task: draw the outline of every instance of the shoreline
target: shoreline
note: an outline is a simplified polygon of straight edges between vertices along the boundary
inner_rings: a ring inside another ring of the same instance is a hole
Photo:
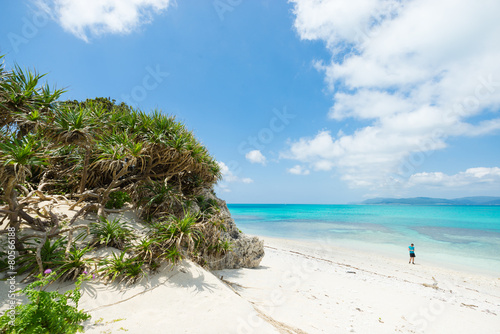
[[[293,251],[293,248],[297,247],[303,252],[305,256],[323,256],[322,252],[326,252],[326,257],[331,256],[340,256],[344,258],[369,265],[372,261],[379,262],[389,263],[395,266],[406,264],[409,260],[409,253],[407,249],[392,244],[376,243],[367,243],[363,241],[347,239],[340,240],[305,239],[283,238],[261,236],[257,236],[265,241],[265,246],[278,246],[288,251]],[[436,254],[433,254],[417,249],[416,265],[424,267],[429,271],[446,271],[460,273],[464,275],[477,275],[500,280],[500,270],[495,267],[487,270],[482,267],[470,267],[466,264],[462,262],[447,262],[447,254],[437,254],[442,259],[436,258]],[[471,257],[470,260],[477,260]],[[479,272],[478,269],[484,269]],[[488,261],[485,259],[478,259],[483,260]]]
[[[281,243],[294,242],[305,245],[309,245],[311,249],[321,249],[325,248],[337,250],[341,253],[346,252],[355,253],[360,256],[377,257],[385,258],[396,263],[404,263],[409,260],[408,245],[397,245],[390,243],[383,243],[369,242],[353,239],[325,239],[319,238],[315,239],[301,238],[283,238],[260,235],[248,234],[246,235],[256,236],[267,241]],[[458,256],[454,257],[448,253],[442,252],[438,253],[427,250],[423,247],[416,244],[416,260],[417,264],[426,266],[430,268],[443,269],[475,275],[475,274],[487,276],[500,279],[500,260],[477,258],[470,256]]]
[[[454,270],[468,272],[473,274],[478,273],[495,277],[500,277],[500,258],[492,256],[496,253],[497,246],[490,250],[490,254],[485,254],[483,250],[475,255],[474,248],[468,245],[465,249],[461,244],[452,244],[431,239],[424,236],[413,237],[401,234],[362,236],[356,236],[338,235],[327,233],[315,235],[299,235],[295,233],[287,233],[285,237],[278,236],[275,230],[257,229],[253,226],[246,227],[244,223],[237,223],[239,227],[245,234],[259,237],[259,238],[291,240],[299,242],[322,244],[347,249],[351,251],[375,254],[390,258],[398,259],[403,262],[409,258],[408,247],[411,242],[415,244],[417,257],[416,261],[437,267],[443,267]],[[404,239],[407,243],[399,242]]]

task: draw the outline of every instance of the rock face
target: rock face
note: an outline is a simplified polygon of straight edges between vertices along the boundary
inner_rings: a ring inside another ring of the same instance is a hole
[[[265,254],[264,249],[264,242],[256,237],[250,237],[239,231],[228,209],[225,201],[218,198],[208,189],[203,195],[206,198],[215,200],[219,207],[226,229],[224,237],[232,242],[232,251],[228,252],[222,259],[216,261],[210,262],[209,269],[214,270],[227,269],[250,268],[258,267]]]

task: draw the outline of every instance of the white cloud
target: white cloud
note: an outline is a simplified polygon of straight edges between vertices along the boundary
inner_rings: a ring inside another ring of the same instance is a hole
[[[231,192],[231,188],[230,190],[227,184],[217,184],[216,187],[218,187],[219,190],[224,193],[228,193]]]
[[[472,0],[417,0],[411,1],[389,0],[292,0],[296,17],[295,28],[302,39],[325,41],[332,55],[331,63],[317,62],[317,66],[324,72],[327,85],[332,89],[334,103],[329,112],[330,118],[339,121],[349,118],[363,120],[365,125],[349,133],[339,132],[335,138],[328,130],[322,130],[314,136],[301,138],[290,141],[288,150],[280,156],[309,164],[313,170],[327,170],[335,168],[351,186],[374,188],[385,186],[392,175],[399,173],[400,166],[416,152],[427,156],[433,151],[446,148],[448,138],[454,136],[476,136],[497,133],[500,128],[500,119],[495,111],[500,110],[500,44],[497,39],[500,34],[500,21],[496,15],[500,10],[500,2],[495,0],[476,1]],[[480,116],[481,122],[471,123],[470,118]]]
[[[329,116],[334,119],[341,120],[353,116],[362,119],[376,119],[382,117],[387,117],[396,114],[402,110],[408,110],[415,106],[409,101],[400,96],[381,91],[377,91],[365,89],[362,89],[357,92],[357,98],[353,99],[351,94],[340,92],[336,93],[334,99],[336,103],[330,110]]]
[[[252,150],[245,155],[245,157],[249,162],[254,163],[258,163],[264,165],[266,164],[266,157],[262,154],[260,150]]]
[[[318,160],[313,163],[313,168],[317,171],[327,171],[331,170],[334,166],[334,164],[332,161],[326,160]]]
[[[254,182],[253,179],[249,178],[242,178],[241,181],[246,184],[249,184]]]
[[[440,172],[426,173],[418,173],[414,174],[409,178],[408,187],[420,186],[443,187],[452,188],[477,186],[486,185],[498,188],[500,188],[500,168],[496,167],[488,168],[484,167],[468,168],[465,172],[461,172],[454,175],[448,175]]]
[[[89,36],[98,36],[104,34],[124,34],[129,33],[134,29],[143,24],[151,22],[153,14],[159,13],[167,8],[171,1],[169,0],[36,0],[40,8],[48,12],[65,30],[86,41],[88,41]]]
[[[295,165],[294,167],[287,169],[287,172],[291,174],[300,175],[307,175],[311,172],[310,171],[306,169],[299,165]]]
[[[370,25],[379,20],[383,17],[396,12],[402,6],[396,1],[374,0],[327,1],[315,0],[290,0],[295,4],[294,13],[296,16],[295,26],[302,39],[313,40],[320,39],[326,41],[329,47],[333,50],[338,50],[338,41],[355,41],[359,40],[368,33]]]
[[[232,170],[223,162],[218,161],[218,163],[221,169],[221,173],[223,177],[222,183],[223,182],[230,183],[239,182],[247,184],[255,182],[250,178],[246,178],[248,177],[242,178],[238,177],[233,170]]]

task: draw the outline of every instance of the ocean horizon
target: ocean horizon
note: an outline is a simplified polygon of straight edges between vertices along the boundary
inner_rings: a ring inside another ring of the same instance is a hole
[[[500,206],[466,205],[435,205],[429,206],[421,205],[317,204],[228,204],[229,209],[238,227],[245,233],[253,235],[318,242],[382,254],[407,260],[409,243],[414,243],[416,248],[417,263],[430,263],[492,274],[496,276],[500,274]]]

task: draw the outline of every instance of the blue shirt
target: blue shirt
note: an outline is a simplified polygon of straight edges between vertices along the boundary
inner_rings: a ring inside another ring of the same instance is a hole
[[[414,246],[409,246],[409,249],[410,253],[414,253],[414,248],[415,250]]]

